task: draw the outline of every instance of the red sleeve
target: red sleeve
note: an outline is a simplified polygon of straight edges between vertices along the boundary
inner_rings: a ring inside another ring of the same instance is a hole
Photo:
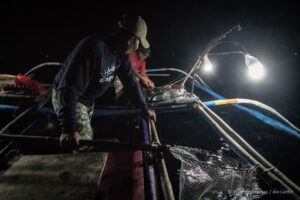
[[[129,58],[131,66],[134,70],[135,69],[139,66],[137,66],[138,60],[136,53],[137,52],[133,52],[129,54]]]
[[[146,63],[144,59],[141,63],[140,61],[140,73],[143,75],[147,74],[146,73]]]
[[[132,68],[139,71],[142,75],[146,74],[146,65],[145,60],[139,60],[136,52],[133,52],[129,54],[129,58],[130,62]]]
[[[129,57],[130,63],[136,62],[136,57],[135,59],[136,55],[135,57],[135,52],[133,52],[129,54]]]

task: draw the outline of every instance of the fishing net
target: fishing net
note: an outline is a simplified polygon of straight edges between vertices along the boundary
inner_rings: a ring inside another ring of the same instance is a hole
[[[216,155],[205,150],[180,146],[171,147],[171,154],[177,159],[181,161],[181,168],[179,172],[180,176],[180,183],[179,200],[201,200],[229,199],[240,200],[257,199],[264,195],[264,194],[257,182],[256,173],[256,167],[255,167],[244,162],[241,159],[227,156],[223,152],[221,148]]]

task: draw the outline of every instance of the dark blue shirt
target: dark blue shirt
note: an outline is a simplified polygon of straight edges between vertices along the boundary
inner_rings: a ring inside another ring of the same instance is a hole
[[[69,55],[62,68],[55,77],[54,83],[54,87],[57,91],[57,95],[60,106],[58,112],[58,119],[64,131],[73,132],[78,130],[78,124],[76,123],[75,112],[77,101],[87,106],[91,106],[93,103],[95,98],[103,95],[113,82],[115,75],[118,75],[126,90],[131,98],[136,104],[145,113],[149,110],[144,97],[132,71],[127,54],[126,56],[122,51],[114,52],[109,38],[105,39],[101,39],[96,36],[90,36],[80,41]]]

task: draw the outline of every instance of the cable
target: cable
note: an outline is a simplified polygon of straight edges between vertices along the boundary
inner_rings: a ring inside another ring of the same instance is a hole
[[[211,53],[207,54],[210,56],[215,55],[222,55],[235,54],[243,54],[243,52],[241,51],[231,51],[233,52],[229,52],[217,53]]]
[[[202,80],[198,74],[195,74],[196,78],[198,78],[200,82],[201,82],[203,86],[207,88],[209,90],[211,90],[209,86]]]
[[[63,66],[63,63],[55,62],[45,62],[47,63],[42,63],[32,68],[23,75],[27,76],[34,71],[45,66],[53,65],[58,66]]]
[[[152,72],[167,71],[174,71],[184,74],[184,75],[188,75],[187,72],[184,71],[176,68],[158,68],[156,69],[147,69],[146,71],[147,73]],[[203,83],[205,82],[197,75],[196,75],[199,80]],[[179,80],[174,82],[173,81],[172,85],[175,84],[175,83],[181,81]],[[193,79],[193,77],[189,75],[188,77],[192,79]],[[205,87],[209,87],[206,85],[205,83]],[[166,85],[168,85],[167,83]],[[161,87],[163,87],[162,85]]]
[[[247,52],[247,49],[245,48],[246,47],[241,44],[237,42],[233,41],[222,41],[218,44],[220,45],[221,44],[229,43],[227,44],[234,44],[232,45],[237,46],[241,48],[243,52]]]

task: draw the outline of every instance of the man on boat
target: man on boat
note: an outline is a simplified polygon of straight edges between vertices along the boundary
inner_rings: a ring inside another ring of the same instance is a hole
[[[154,88],[155,86],[153,82],[151,80],[146,73],[146,62],[145,60],[149,57],[151,52],[150,47],[146,48],[142,45],[140,45],[136,52],[135,51],[129,54],[129,59],[131,66],[132,69],[136,77],[136,80],[142,84],[142,86],[149,88]],[[117,75],[114,84],[116,97],[116,101],[121,104],[130,104],[130,99],[127,93],[124,93],[123,88],[123,86],[120,80]]]
[[[145,60],[149,57],[151,52],[150,47],[149,48],[145,48],[141,44],[137,50],[138,51],[133,52],[129,54],[129,58],[131,65],[132,68],[137,78],[137,80],[141,81],[146,87],[154,88],[155,87],[153,82],[151,80],[146,73],[146,62]]]
[[[93,134],[91,126],[91,118],[93,111],[94,99],[102,96],[112,83],[116,75],[118,75],[125,89],[137,107],[141,109],[144,115],[155,119],[155,112],[149,109],[138,85],[128,59],[128,55],[138,49],[140,43],[146,48],[150,46],[146,38],[147,28],[145,21],[140,16],[132,18],[124,16],[118,22],[117,28],[110,34],[106,36],[93,35],[83,39],[78,43],[66,59],[62,68],[55,77],[54,84],[54,88],[52,94],[52,102],[62,129],[60,139],[62,143],[70,141],[78,145],[80,139],[93,139]]]

